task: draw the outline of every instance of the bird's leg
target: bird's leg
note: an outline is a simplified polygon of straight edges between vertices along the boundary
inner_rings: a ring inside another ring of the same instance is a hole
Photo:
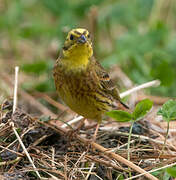
[[[93,140],[94,143],[96,140],[96,138],[100,124],[101,123],[97,123],[97,124],[93,137],[92,141]]]
[[[68,133],[69,138],[70,138],[75,134],[73,133],[79,132],[79,131],[84,125],[84,121],[85,123],[86,118],[83,118],[79,123],[76,129],[69,130]]]
[[[84,121],[85,123],[86,118],[83,118],[79,123],[77,127],[74,131],[77,132],[84,126]]]
[[[97,125],[97,123],[92,124],[94,125],[87,125],[85,128],[85,130],[88,130],[96,127]]]
[[[96,125],[96,128],[92,139],[89,140],[90,143],[88,144],[87,151],[88,152],[90,148],[92,149],[92,151],[96,150],[94,148],[91,148],[91,144],[91,143],[96,141],[96,138],[100,124],[99,121]]]

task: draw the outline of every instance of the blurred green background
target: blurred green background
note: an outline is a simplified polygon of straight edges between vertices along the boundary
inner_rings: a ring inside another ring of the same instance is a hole
[[[19,65],[21,72],[21,85],[25,90],[32,91],[39,91],[49,93],[55,92],[55,89],[52,77],[52,68],[62,46],[66,34],[71,28],[82,27],[86,28],[91,31],[94,43],[94,49],[97,59],[107,68],[117,64],[128,76],[135,84],[140,84],[155,79],[160,79],[162,83],[160,87],[156,88],[152,88],[147,92],[160,96],[165,96],[176,97],[176,33],[176,4],[175,0],[106,0],[40,0],[0,0],[0,61],[1,70],[9,74],[14,72],[14,65]]]

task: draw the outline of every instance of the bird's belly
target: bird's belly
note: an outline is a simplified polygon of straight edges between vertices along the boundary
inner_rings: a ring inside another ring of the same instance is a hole
[[[86,118],[98,120],[100,120],[101,115],[105,112],[109,110],[110,110],[108,105],[101,102],[97,102],[95,97],[96,93],[97,92],[93,92],[90,88],[89,90],[88,87],[86,91],[86,87],[85,85],[83,89],[79,88],[79,89],[72,86],[70,86],[67,84],[66,84],[62,86],[63,87],[59,90],[59,94],[62,99],[72,110]]]
[[[78,74],[74,74],[68,75],[70,74],[64,74],[61,70],[60,73],[58,71],[57,77],[55,74],[55,83],[57,91],[59,95],[66,105],[67,105],[74,111],[80,115],[84,116],[85,118],[94,119],[99,121],[103,113],[107,111],[112,110],[111,109],[110,105],[111,101],[109,98],[101,97],[100,93],[96,92],[99,87],[96,87],[96,83],[90,79],[88,79],[88,76],[84,73],[80,75]]]
[[[95,104],[93,99],[88,95],[83,95],[82,93],[76,92],[73,93],[73,91],[74,90],[65,92],[61,90],[60,93],[59,93],[62,99],[72,110],[81,115],[85,117],[85,118],[96,119],[97,117],[98,116],[102,114],[102,112],[98,110]]]

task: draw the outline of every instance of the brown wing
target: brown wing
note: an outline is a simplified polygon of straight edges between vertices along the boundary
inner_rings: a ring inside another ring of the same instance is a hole
[[[118,89],[117,88],[114,84],[112,80],[111,80],[109,75],[106,71],[101,65],[99,62],[98,62],[93,58],[92,57],[92,62],[93,62],[96,73],[100,81],[100,85],[103,91],[108,93],[116,100],[120,102],[125,108],[130,108],[122,102],[121,102],[121,98],[120,98]]]

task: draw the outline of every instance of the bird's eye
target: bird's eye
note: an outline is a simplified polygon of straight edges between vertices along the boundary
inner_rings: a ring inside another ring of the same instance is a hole
[[[73,41],[74,37],[71,33],[70,38],[71,41],[72,39]]]

